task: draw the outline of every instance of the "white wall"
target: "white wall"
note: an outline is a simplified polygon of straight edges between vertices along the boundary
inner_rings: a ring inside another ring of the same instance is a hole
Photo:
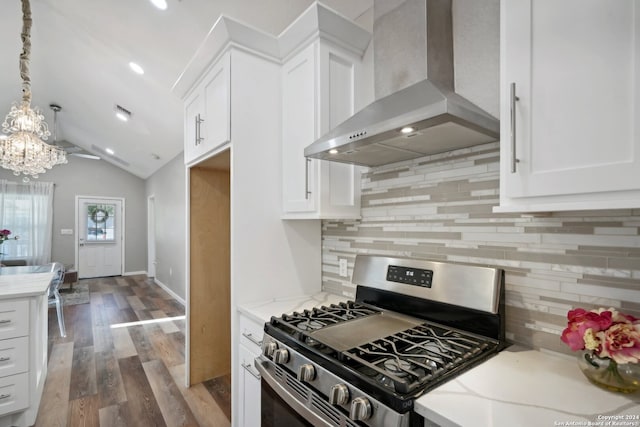
[[[185,298],[185,261],[186,239],[184,234],[185,226],[185,170],[183,153],[181,153],[146,180],[146,197],[154,196],[155,206],[156,276],[156,280],[166,286],[183,299]]]
[[[60,235],[60,229],[75,229],[75,195],[92,196],[121,197],[125,199],[126,212],[125,217],[125,257],[124,272],[146,271],[146,205],[144,180],[104,161],[98,161],[69,156],[69,164],[57,166],[41,175],[38,180],[54,183],[52,259],[67,264],[74,264],[75,246],[76,235]],[[0,168],[0,179],[15,181],[21,181],[22,177],[15,177],[11,171]]]

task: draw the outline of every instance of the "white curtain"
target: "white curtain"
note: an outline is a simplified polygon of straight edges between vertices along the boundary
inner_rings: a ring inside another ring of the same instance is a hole
[[[0,245],[0,250],[3,259],[25,259],[29,265],[39,265],[51,262],[51,250],[53,215],[53,198],[54,184],[50,182],[37,182],[21,183],[4,180],[0,180],[0,229],[9,229],[12,233],[10,237],[19,236],[19,240],[9,240]]]

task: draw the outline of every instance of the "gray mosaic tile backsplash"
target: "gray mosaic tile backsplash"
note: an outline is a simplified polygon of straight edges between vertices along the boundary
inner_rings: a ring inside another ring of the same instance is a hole
[[[335,221],[325,219],[322,226],[323,261],[323,289],[352,297],[356,289],[349,281],[356,254],[365,253],[497,266],[506,271],[506,330],[508,340],[536,348],[571,353],[558,337],[566,325],[566,312],[573,308],[615,307],[640,318],[640,209],[608,210],[552,213],[545,215],[495,214],[491,209],[499,203],[499,144],[497,142],[371,169],[362,176],[362,220]],[[347,258],[349,267],[349,278],[339,277],[338,258]]]

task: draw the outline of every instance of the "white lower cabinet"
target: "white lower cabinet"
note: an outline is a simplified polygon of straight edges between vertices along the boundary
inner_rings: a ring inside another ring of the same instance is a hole
[[[250,350],[245,346],[241,344],[239,347],[240,359],[240,382],[239,380],[240,389],[241,405],[240,418],[238,426],[245,427],[252,427],[261,425],[261,386],[260,375],[254,365],[254,359],[260,354]]]
[[[29,406],[29,394],[28,373],[24,372],[19,374],[4,377],[0,378],[0,413],[6,414],[25,409]]]
[[[16,426],[23,427],[29,426],[35,423],[47,370],[47,293],[21,298],[12,298],[0,300],[0,427]]]
[[[240,314],[239,319],[240,333],[241,331],[239,350],[239,362],[238,370],[239,378],[238,385],[239,383],[240,410],[238,411],[239,419],[237,425],[239,427],[249,427],[260,426],[261,422],[261,407],[260,403],[261,395],[261,386],[260,375],[254,364],[255,358],[259,356],[261,352],[261,346],[264,326]]]

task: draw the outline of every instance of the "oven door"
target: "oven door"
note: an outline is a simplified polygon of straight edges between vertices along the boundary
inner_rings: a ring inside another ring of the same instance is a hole
[[[299,381],[289,373],[269,360],[260,357],[254,360],[256,368],[261,372],[261,427],[306,427],[310,426],[319,427],[334,427],[341,423],[336,424],[335,419],[345,418],[343,414],[327,403],[323,402],[323,398],[303,383]],[[331,422],[324,418],[328,415],[321,413],[321,407],[326,407],[334,421]],[[347,423],[346,425],[356,427],[356,423]]]
[[[292,408],[269,384],[264,378],[261,381],[261,427],[268,427],[286,426],[291,427],[303,427],[314,426],[310,423],[306,419]]]

